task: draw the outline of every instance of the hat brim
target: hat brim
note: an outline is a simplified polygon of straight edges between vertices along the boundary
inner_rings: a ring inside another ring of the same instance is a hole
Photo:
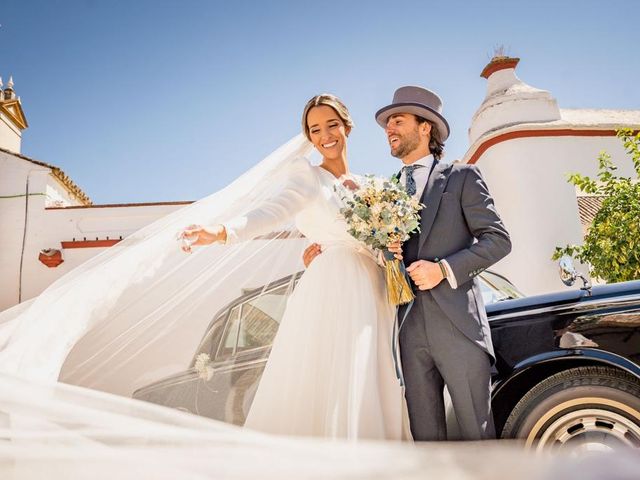
[[[424,105],[416,103],[396,103],[383,108],[378,111],[375,116],[377,123],[383,128],[385,128],[389,117],[394,114],[405,113],[410,113],[424,118],[433,122],[439,130],[443,142],[446,141],[450,133],[450,129],[448,123],[444,117],[434,110]]]

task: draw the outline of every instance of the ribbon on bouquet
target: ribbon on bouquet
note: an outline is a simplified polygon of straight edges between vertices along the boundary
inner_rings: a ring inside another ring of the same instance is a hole
[[[392,338],[392,353],[396,375],[402,388],[405,384],[400,360],[398,356],[399,336],[400,330],[413,306],[415,300],[411,300],[407,305],[400,321],[398,315],[400,307],[396,308],[396,317],[394,323]]]
[[[389,300],[394,306],[411,303],[415,297],[411,288],[409,276],[404,265],[404,262],[396,258],[394,253],[386,249],[382,252],[384,260],[386,286]]]

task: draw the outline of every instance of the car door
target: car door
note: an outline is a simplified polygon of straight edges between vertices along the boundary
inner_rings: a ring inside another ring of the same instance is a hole
[[[207,386],[194,367],[194,361],[186,370],[155,382],[139,389],[133,393],[133,398],[150,402],[197,414],[206,414],[209,404],[215,401],[215,391]],[[216,352],[229,316],[229,310],[225,308],[210,324],[198,349],[198,353],[206,353],[212,356]]]
[[[296,278],[290,277],[271,286],[246,294],[230,306],[211,323],[203,338],[188,369],[182,372],[143,388],[134,393],[133,397],[239,425],[244,423],[284,312],[287,300],[293,289]],[[196,359],[200,354],[207,354],[211,360],[211,375],[200,375],[195,367]]]
[[[197,393],[197,402],[199,406],[199,413],[209,417],[240,425],[244,423],[257,388],[285,309],[287,300],[292,290],[292,281],[265,290],[258,295],[251,296],[231,309],[213,361],[213,373],[209,381],[205,381]]]

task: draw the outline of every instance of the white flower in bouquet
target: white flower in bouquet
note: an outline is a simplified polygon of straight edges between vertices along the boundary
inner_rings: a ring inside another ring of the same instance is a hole
[[[404,265],[394,257],[393,253],[388,251],[387,246],[392,243],[406,241],[413,231],[419,231],[419,212],[423,207],[416,199],[409,195],[395,177],[388,179],[367,174],[355,189],[349,189],[344,186],[336,187],[345,206],[339,210],[349,225],[349,233],[355,238],[371,248],[383,251],[386,262],[387,284],[390,301],[396,305],[410,302],[414,297],[406,277]]]

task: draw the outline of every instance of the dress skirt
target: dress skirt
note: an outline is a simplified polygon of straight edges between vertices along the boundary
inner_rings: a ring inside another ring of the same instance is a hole
[[[392,354],[393,328],[395,309],[387,300],[384,272],[367,250],[349,245],[329,245],[317,256],[303,275],[288,301],[272,350],[246,421],[245,427],[276,434],[335,438],[400,440],[407,437],[408,424],[402,388],[396,375]]]

